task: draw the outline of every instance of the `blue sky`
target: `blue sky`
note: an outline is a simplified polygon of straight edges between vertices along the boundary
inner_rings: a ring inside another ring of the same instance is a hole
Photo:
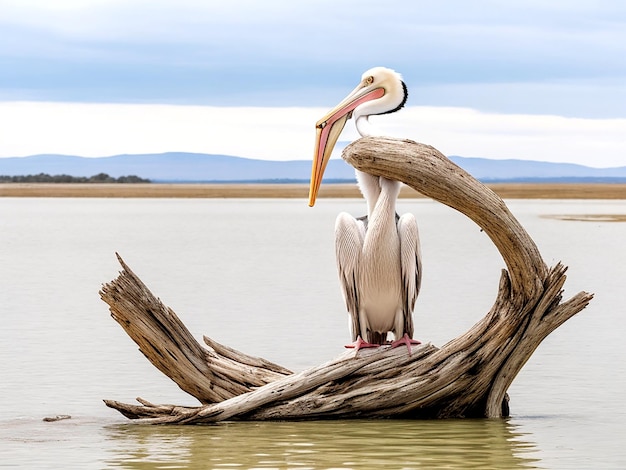
[[[239,0],[219,1],[179,0],[0,0],[0,157],[54,152],[89,156],[164,151],[194,151],[276,159],[310,159],[316,120],[354,88],[364,70],[381,64],[401,72],[411,92],[406,110],[376,120],[388,134],[432,144],[448,155],[563,161],[599,166],[626,166],[626,2],[615,1],[407,1],[345,1]],[[342,141],[357,138],[352,125],[347,125]]]

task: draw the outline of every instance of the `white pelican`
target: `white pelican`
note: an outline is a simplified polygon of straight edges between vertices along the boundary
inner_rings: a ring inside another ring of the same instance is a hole
[[[412,313],[421,282],[421,258],[417,225],[414,215],[408,213],[399,217],[396,213],[396,200],[401,188],[400,182],[355,170],[358,185],[367,203],[367,216],[357,219],[344,212],[337,217],[335,231],[337,266],[345,300],[350,317],[353,343],[346,346],[355,348],[374,347],[386,343],[387,333],[392,331],[395,337],[391,347],[406,344],[410,354],[412,345],[420,342],[413,339],[413,324]],[[401,76],[391,69],[376,67],[365,72],[359,85],[340,103],[316,123],[316,142],[308,205],[314,205],[324,171],[335,144],[347,120],[353,116],[360,136],[378,135],[368,120],[368,116],[396,112],[404,106],[408,93]]]

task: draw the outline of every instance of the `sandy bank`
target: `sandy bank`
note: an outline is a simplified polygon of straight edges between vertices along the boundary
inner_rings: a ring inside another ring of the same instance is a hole
[[[90,197],[109,198],[113,197],[126,198],[308,198],[308,184],[15,184],[10,184],[0,184],[0,197]],[[626,199],[626,184],[572,184],[501,183],[487,185],[503,198],[507,199]],[[354,184],[327,184],[321,186],[319,198],[354,198],[361,196]],[[418,198],[423,196],[406,186],[401,193],[400,198]]]

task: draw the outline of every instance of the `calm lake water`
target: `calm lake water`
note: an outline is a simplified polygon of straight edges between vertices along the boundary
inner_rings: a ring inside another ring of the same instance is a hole
[[[390,421],[371,420],[291,423],[228,423],[200,427],[135,425],[103,405],[102,398],[131,402],[138,396],[157,403],[197,404],[139,354],[136,346],[110,317],[107,306],[98,298],[99,287],[117,276],[116,250],[156,295],[173,308],[198,339],[205,334],[225,344],[299,371],[338,356],[349,338],[347,318],[335,270],[333,231],[335,215],[343,209],[360,216],[365,206],[361,200],[320,200],[314,209],[303,200],[0,199],[0,372],[0,468],[144,468],[338,468],[503,469],[526,468],[565,469],[626,469],[626,413],[623,404],[626,381],[626,318],[624,306],[626,271],[626,223],[565,221],[543,216],[570,214],[626,214],[626,201],[508,201],[508,205],[534,239],[549,266],[560,260],[569,266],[566,298],[583,289],[597,294],[591,305],[547,337],[509,389],[512,418],[504,420]],[[495,297],[503,261],[486,235],[472,222],[451,209],[429,200],[402,200],[398,212],[414,212],[420,225],[424,264],[423,287],[415,310],[416,337],[439,346],[467,330],[488,311]],[[42,417],[69,414],[73,419],[49,423]]]

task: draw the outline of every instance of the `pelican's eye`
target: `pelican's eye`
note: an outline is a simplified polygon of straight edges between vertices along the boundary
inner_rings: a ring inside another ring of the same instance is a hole
[[[371,85],[374,81],[374,77],[372,76],[370,76],[365,79],[365,84],[367,85]]]

